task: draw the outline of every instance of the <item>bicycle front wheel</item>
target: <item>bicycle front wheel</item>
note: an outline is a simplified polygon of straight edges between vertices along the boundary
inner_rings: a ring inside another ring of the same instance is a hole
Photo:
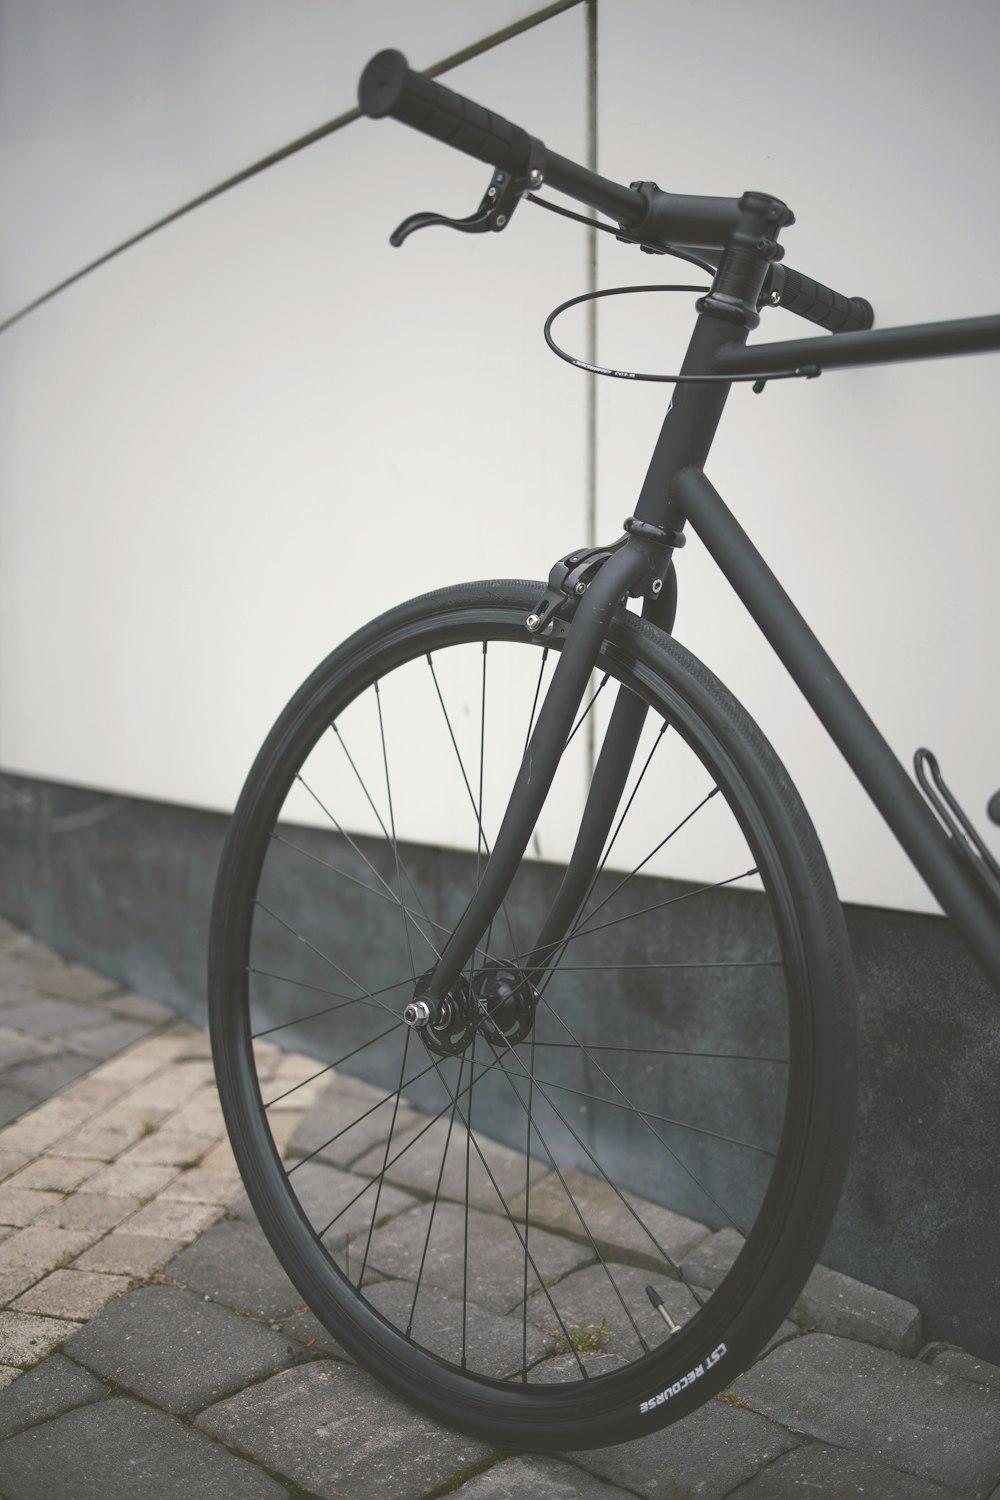
[[[286,708],[258,756],[234,816],[219,871],[210,945],[210,1013],[218,1083],[234,1150],[260,1224],[301,1295],[342,1345],[402,1398],[497,1445],[573,1449],[624,1441],[685,1415],[746,1367],[773,1333],[803,1285],[830,1223],[845,1167],[855,1095],[851,964],[840,909],[814,830],[774,751],[724,686],[668,636],[624,609],[617,611],[530,847],[494,921],[450,996],[447,1022],[417,1031],[402,1018],[477,886],[561,644],[530,638],[523,622],[542,591],[539,584],[499,582],[445,589],[397,608],[363,629],[322,664]],[[640,745],[597,870],[564,940],[540,961],[533,946],[561,881],[614,695],[625,693],[645,706]],[[289,1140],[281,1122],[295,1106],[307,1106]]]

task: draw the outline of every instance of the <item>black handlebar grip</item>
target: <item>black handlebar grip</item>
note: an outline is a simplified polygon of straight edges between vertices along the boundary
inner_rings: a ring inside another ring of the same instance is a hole
[[[366,66],[360,79],[358,94],[360,108],[365,115],[376,119],[388,115],[469,155],[514,174],[526,171],[532,142],[523,129],[408,67],[406,59],[398,50],[388,49],[377,54]]]
[[[859,331],[871,328],[874,322],[874,313],[870,303],[859,297],[849,298],[785,265],[771,264],[767,287],[773,302],[833,332]]]

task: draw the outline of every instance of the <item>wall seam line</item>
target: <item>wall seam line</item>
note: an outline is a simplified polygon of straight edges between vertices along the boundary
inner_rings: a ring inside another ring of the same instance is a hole
[[[356,107],[343,113],[222,181],[123,241],[0,322],[0,334],[80,280],[155,233],[246,181],[363,117]],[[554,2],[474,43],[470,44],[424,70],[428,77],[436,77],[476,57],[580,4],[587,4],[589,0],[554,0]]]

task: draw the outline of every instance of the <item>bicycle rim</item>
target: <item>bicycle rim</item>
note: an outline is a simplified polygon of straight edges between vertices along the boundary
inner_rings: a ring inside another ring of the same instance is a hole
[[[346,1348],[407,1400],[493,1441],[578,1448],[626,1439],[681,1416],[735,1377],[770,1336],[804,1281],[833,1211],[845,1160],[853,1093],[849,965],[838,908],[814,833],[773,752],[725,689],[669,639],[624,611],[616,618],[527,857],[455,993],[451,1023],[434,1035],[413,1031],[401,1018],[477,884],[560,645],[530,641],[523,624],[539,585],[481,583],[416,600],[367,627],[318,668],[280,718],[248,779],[223,856],[213,921],[210,998],[220,1095],[250,1198],[278,1256],[309,1304]],[[527,987],[522,966],[561,878],[610,703],[620,688],[648,704],[644,732],[596,879],[566,940]]]

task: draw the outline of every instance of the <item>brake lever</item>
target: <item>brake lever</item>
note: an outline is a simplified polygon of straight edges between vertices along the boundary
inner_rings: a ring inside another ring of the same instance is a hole
[[[465,218],[453,218],[432,212],[421,212],[408,216],[390,236],[390,244],[398,248],[410,234],[425,227],[439,225],[465,233],[476,234],[493,231],[498,232],[505,228],[523,193],[542,184],[543,176],[541,168],[531,164],[526,175],[516,176],[499,169],[494,171],[487,189],[476,211]]]

